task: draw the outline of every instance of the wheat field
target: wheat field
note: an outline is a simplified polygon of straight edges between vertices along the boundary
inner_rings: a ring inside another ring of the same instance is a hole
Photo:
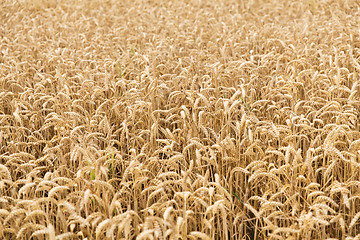
[[[0,0],[0,239],[110,239],[295,239],[360,239],[360,3],[355,0],[163,0]]]

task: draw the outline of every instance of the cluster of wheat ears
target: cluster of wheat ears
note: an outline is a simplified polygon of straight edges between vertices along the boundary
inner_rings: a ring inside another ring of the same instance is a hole
[[[302,1],[276,0],[173,0],[41,0],[0,0],[0,239],[246,239],[360,239],[360,6],[357,0],[306,0]]]

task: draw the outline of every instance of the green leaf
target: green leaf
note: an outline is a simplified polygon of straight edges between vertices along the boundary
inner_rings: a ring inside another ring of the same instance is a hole
[[[239,97],[242,102],[244,106],[247,110],[250,110],[249,107],[248,103],[247,105],[246,103],[242,97]]]
[[[90,171],[90,175],[92,180],[95,180],[95,174],[94,169],[91,169]]]
[[[243,202],[238,195],[234,192],[232,193],[240,202],[244,203]]]
[[[243,202],[238,195],[234,192],[232,192],[232,195],[238,199],[242,204]],[[226,190],[229,192],[229,191],[227,188]]]

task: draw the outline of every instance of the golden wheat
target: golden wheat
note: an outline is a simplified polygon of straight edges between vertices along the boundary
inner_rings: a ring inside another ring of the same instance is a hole
[[[360,65],[359,4],[356,0],[280,1],[271,0],[187,1],[103,0],[86,1],[25,0],[19,1],[3,0],[0,5],[0,172],[0,239],[302,239],[358,239],[360,235],[359,157]]]

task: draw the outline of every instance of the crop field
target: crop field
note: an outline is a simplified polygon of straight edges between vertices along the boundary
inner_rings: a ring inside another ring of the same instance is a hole
[[[109,240],[126,239],[219,239],[223,240],[242,239],[360,239],[360,2],[354,0],[56,0],[0,0],[0,239],[58,240],[63,239]]]

